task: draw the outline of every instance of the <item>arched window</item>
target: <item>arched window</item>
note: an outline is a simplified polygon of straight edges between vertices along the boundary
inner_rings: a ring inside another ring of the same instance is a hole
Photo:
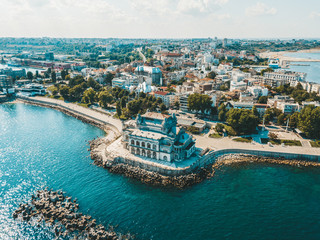
[[[134,145],[134,140],[131,140],[131,144]]]
[[[141,153],[142,156],[146,156],[146,154],[145,150],[142,150]]]
[[[151,148],[151,144],[149,143],[147,143],[147,148],[151,149],[149,148]]]
[[[151,158],[151,152],[149,151],[147,151],[147,157],[150,158]]]
[[[153,152],[153,158],[156,159],[157,157],[156,152]]]
[[[168,161],[168,160],[167,156],[164,156],[163,159],[164,161]]]
[[[153,144],[153,149],[156,150],[156,146],[157,145]]]
[[[145,142],[142,142],[141,146],[144,147],[145,147]]]
[[[140,155],[140,149],[137,148],[136,150],[136,154],[139,155]]]
[[[140,146],[140,142],[138,141],[136,141],[136,145],[139,146]]]

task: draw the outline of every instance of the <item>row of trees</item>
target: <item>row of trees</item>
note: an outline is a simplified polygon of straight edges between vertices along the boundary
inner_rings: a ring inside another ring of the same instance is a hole
[[[320,139],[320,107],[316,107],[313,105],[308,105],[301,110],[301,112],[296,112],[290,116],[286,117],[290,118],[289,123],[290,127],[299,128],[308,138],[319,139]]]
[[[320,96],[318,96],[316,92],[312,92],[310,93],[303,89],[302,85],[299,82],[296,87],[292,87],[288,84],[277,87],[272,90],[274,90],[278,93],[291,96],[297,102],[301,104],[302,101],[320,101]]]
[[[191,111],[195,111],[200,112],[203,114],[212,110],[212,103],[213,103],[211,99],[208,95],[198,94],[200,93],[195,93],[188,96],[188,109]]]
[[[148,109],[151,111],[159,111],[164,112],[167,110],[165,106],[160,98],[155,98],[154,96],[148,95],[142,92],[137,95],[135,92],[129,92],[128,90],[122,89],[118,87],[114,88],[103,87],[97,82],[93,79],[89,78],[87,82],[82,76],[77,76],[69,80],[69,84],[57,84],[52,88],[50,90],[53,95],[57,95],[59,93],[61,97],[68,101],[76,102],[80,102],[89,105],[97,103],[104,108],[110,107],[110,104],[116,104],[117,117],[124,119],[128,119],[140,113],[141,114],[145,113]]]
[[[52,82],[55,83],[56,83],[57,79],[56,72],[50,68],[48,68],[47,71],[44,72],[44,75],[40,75],[38,71],[36,71],[34,75],[32,72],[28,71],[26,75],[27,77],[27,79],[31,80],[39,78],[51,78]],[[61,79],[65,81],[68,75],[68,70],[62,70],[61,73]]]

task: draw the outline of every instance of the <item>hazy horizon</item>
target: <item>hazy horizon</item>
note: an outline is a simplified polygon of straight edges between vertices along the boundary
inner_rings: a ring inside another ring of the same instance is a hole
[[[176,39],[217,37],[222,38],[245,39],[297,39],[301,38],[320,39],[320,34],[317,30],[320,23],[320,2],[316,0],[307,0],[303,2],[284,0],[280,1],[272,0],[248,0],[244,1],[228,0],[120,0],[23,0],[3,0],[1,4],[2,10],[0,25],[1,29],[0,37],[18,37],[35,38],[39,37],[66,38],[108,38],[147,39]]]

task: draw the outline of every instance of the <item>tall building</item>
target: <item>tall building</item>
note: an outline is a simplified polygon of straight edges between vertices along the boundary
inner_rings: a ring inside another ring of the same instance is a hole
[[[0,91],[2,91],[6,93],[14,93],[13,83],[12,78],[7,76],[8,75],[0,75]]]
[[[54,61],[54,53],[52,52],[46,52],[45,55],[45,59],[48,61]]]
[[[135,70],[135,74],[138,75],[147,76],[151,78],[153,84],[162,85],[163,83],[162,78],[162,74],[161,70],[157,67],[143,66],[138,66]]]
[[[132,154],[152,159],[168,162],[172,162],[176,161],[179,162],[189,158],[195,151],[195,142],[191,135],[187,134],[182,128],[177,127],[177,117],[173,114],[172,116],[159,113],[147,112],[146,114],[137,116],[134,128],[128,128],[124,130],[124,138],[123,136],[124,147],[129,150]]]

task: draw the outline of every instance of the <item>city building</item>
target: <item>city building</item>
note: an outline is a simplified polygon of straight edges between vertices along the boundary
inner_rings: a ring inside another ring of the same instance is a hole
[[[165,104],[167,108],[174,105],[175,102],[179,100],[179,98],[174,94],[169,92],[163,91],[157,91],[153,93],[156,98],[161,98],[163,103]]]
[[[162,74],[161,70],[157,67],[143,66],[138,66],[135,70],[135,74],[139,76],[139,75],[146,76],[150,77],[152,79],[152,83],[154,84],[161,85],[163,84],[162,78]]]
[[[192,137],[192,136],[186,133],[183,128],[177,127],[177,117],[173,114],[172,116],[159,113],[149,112],[143,115],[139,114],[136,119],[134,128],[128,128],[124,130],[124,135],[123,139],[124,147],[129,150],[132,154],[152,159],[168,162],[172,162],[176,161],[179,162],[189,158],[195,151],[195,142]]]

